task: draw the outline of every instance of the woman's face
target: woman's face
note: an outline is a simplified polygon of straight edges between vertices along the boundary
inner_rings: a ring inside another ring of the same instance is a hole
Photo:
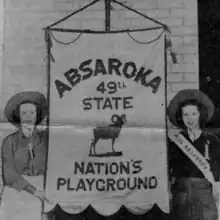
[[[197,106],[193,105],[187,105],[183,107],[182,108],[182,118],[185,126],[189,129],[198,129],[199,127],[199,121],[200,113]]]
[[[35,105],[31,103],[27,103],[20,105],[20,109],[19,110],[20,114],[20,118],[21,124],[29,124],[34,125],[36,124],[37,112],[36,105]]]

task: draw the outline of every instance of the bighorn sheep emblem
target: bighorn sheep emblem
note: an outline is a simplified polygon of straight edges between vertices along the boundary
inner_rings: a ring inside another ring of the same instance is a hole
[[[106,139],[104,140],[111,139],[112,141],[112,152],[107,153],[102,155],[103,156],[117,156],[122,155],[122,152],[115,152],[114,145],[115,141],[119,136],[122,126],[127,122],[126,119],[126,115],[124,114],[120,116],[115,114],[113,116],[112,114],[111,120],[113,124],[111,124],[107,126],[100,126],[93,129],[93,137],[92,142],[90,147],[90,151],[89,155],[92,156],[96,156],[94,155],[101,156],[100,154],[96,154],[96,145],[100,138],[101,139]]]

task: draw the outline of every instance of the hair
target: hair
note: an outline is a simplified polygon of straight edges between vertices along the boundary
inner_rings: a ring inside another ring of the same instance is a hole
[[[201,129],[204,129],[208,120],[208,111],[207,107],[202,104],[198,101],[194,99],[192,100],[187,100],[180,104],[179,108],[176,114],[176,116],[177,122],[181,128],[186,129],[186,127],[183,121],[182,112],[183,107],[188,106],[186,105],[191,105],[196,106],[200,114],[199,121],[199,125]]]
[[[42,111],[39,105],[35,103],[27,101],[26,101],[24,102],[23,102],[19,105],[17,107],[14,111],[12,117],[12,119],[17,126],[20,126],[21,123],[20,118],[20,106],[23,104],[32,104],[36,106],[36,113],[37,111],[36,117],[36,121],[35,125],[37,125],[41,123],[42,119]]]

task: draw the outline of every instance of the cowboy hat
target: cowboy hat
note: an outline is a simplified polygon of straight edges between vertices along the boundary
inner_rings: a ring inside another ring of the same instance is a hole
[[[48,104],[46,99],[44,95],[38,92],[34,91],[28,91],[26,92],[22,92],[15,95],[10,99],[6,105],[4,113],[9,122],[10,122],[15,125],[17,125],[17,122],[15,121],[15,117],[19,118],[19,116],[17,114],[18,111],[17,110],[20,105],[24,103],[32,103],[36,105],[39,109],[41,111],[40,118],[37,118],[37,124],[39,124],[45,117],[48,113]]]
[[[170,102],[168,106],[167,113],[169,118],[173,125],[180,127],[180,125],[176,117],[177,115],[177,111],[178,111],[180,106],[184,101],[191,100],[196,100],[207,108],[208,112],[208,116],[207,121],[210,121],[215,111],[215,107],[213,103],[209,97],[207,95],[200,91],[195,89],[189,89],[185,90],[182,90],[178,92]]]

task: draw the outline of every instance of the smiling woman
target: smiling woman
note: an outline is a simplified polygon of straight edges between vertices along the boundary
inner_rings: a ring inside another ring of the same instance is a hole
[[[169,166],[171,171],[171,175],[175,180],[172,189],[174,197],[173,202],[173,207],[175,219],[186,220],[202,219],[207,220],[218,220],[218,215],[215,200],[218,200],[219,195],[218,191],[215,191],[215,181],[219,181],[220,165],[220,140],[214,135],[205,131],[204,132],[205,124],[212,118],[214,111],[214,106],[211,100],[203,93],[197,90],[182,90],[171,101],[168,107],[168,115],[171,122],[179,128],[184,129],[183,131],[176,135],[181,142],[177,143],[170,135],[169,137],[172,142],[169,143]],[[210,174],[211,178],[208,178],[207,172]],[[183,142],[184,144],[184,148],[180,147]],[[208,169],[208,171],[203,171]]]
[[[5,185],[2,197],[2,201],[0,209],[3,214],[2,219],[8,220],[15,219],[20,219],[27,220],[34,219],[38,220],[41,219],[41,204],[43,201],[47,201],[43,189],[43,177],[45,172],[47,145],[47,132],[38,130],[36,126],[46,117],[48,109],[47,108],[47,100],[41,93],[35,92],[22,92],[12,97],[8,102],[5,109],[5,115],[9,122],[10,122],[17,127],[17,131],[11,134],[4,139],[2,146],[3,179]]]
[[[200,130],[204,128],[208,118],[208,112],[207,108],[198,101],[196,100],[186,100],[181,104],[179,109],[176,114],[177,119],[180,126],[188,130]]]

